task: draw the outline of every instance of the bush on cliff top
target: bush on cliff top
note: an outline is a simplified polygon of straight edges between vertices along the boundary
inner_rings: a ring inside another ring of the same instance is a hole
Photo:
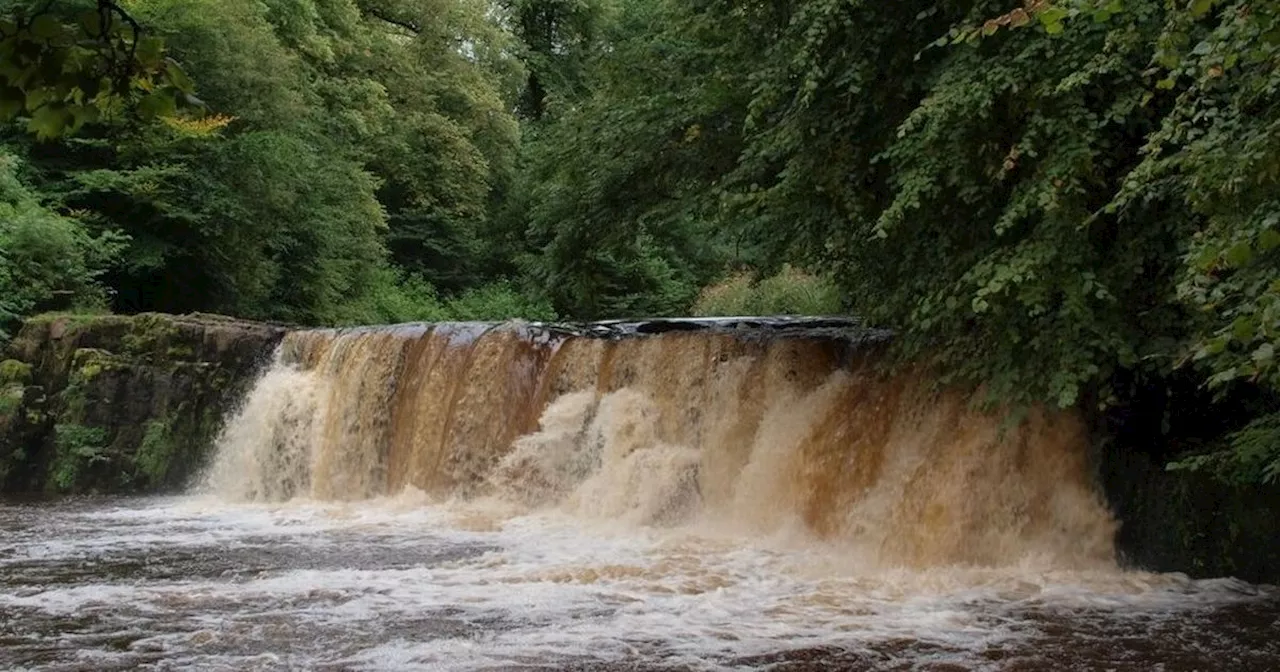
[[[103,304],[106,297],[99,279],[122,249],[123,237],[110,231],[93,234],[77,219],[62,215],[43,205],[35,194],[20,178],[21,162],[13,155],[0,149],[0,342],[4,341],[19,318],[55,299],[68,306],[95,306]]]
[[[738,273],[703,289],[690,311],[697,316],[794,315],[837,315],[841,309],[839,291],[831,280],[785,265],[776,275],[757,280],[749,273]]]

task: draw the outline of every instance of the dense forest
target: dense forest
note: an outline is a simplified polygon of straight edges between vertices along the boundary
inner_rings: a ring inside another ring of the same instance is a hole
[[[1203,407],[1215,422],[1187,439],[1175,468],[1207,469],[1238,483],[1280,479],[1280,29],[1280,3],[1234,0],[901,0],[2,0],[0,36],[0,326],[11,329],[22,316],[47,310],[206,311],[301,324],[344,324],[447,319],[562,318],[774,312],[847,313],[896,330],[895,361],[933,367],[944,381],[981,386],[995,403],[1131,410],[1163,395],[1180,401],[1156,405],[1157,431],[1171,431],[1182,407]]]

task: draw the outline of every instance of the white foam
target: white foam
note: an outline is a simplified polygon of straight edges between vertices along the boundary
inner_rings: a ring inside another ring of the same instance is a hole
[[[1037,630],[1017,615],[1024,609],[1170,616],[1184,610],[1246,598],[1253,588],[1233,581],[1191,581],[1182,576],[1110,571],[1043,571],[1034,567],[859,570],[844,561],[839,548],[703,536],[696,526],[680,529],[624,528],[552,511],[510,517],[478,528],[469,522],[493,512],[492,503],[425,503],[419,493],[358,504],[295,502],[279,505],[215,505],[204,499],[162,500],[147,506],[52,514],[55,540],[6,541],[0,572],[23,563],[77,562],[105,555],[163,559],[176,549],[201,549],[208,554],[270,552],[288,544],[295,555],[257,574],[196,576],[151,580],[82,574],[68,582],[3,589],[0,612],[19,610],[45,618],[96,617],[134,640],[130,656],[159,651],[167,660],[203,669],[339,664],[362,669],[478,669],[507,664],[552,664],[586,658],[597,663],[647,658],[706,670],[726,667],[730,659],[807,647],[832,647],[853,651],[899,640],[936,645],[955,655],[1020,641]],[[458,557],[362,567],[362,553],[468,549],[475,549]],[[289,568],[313,552],[337,553],[326,566]]]

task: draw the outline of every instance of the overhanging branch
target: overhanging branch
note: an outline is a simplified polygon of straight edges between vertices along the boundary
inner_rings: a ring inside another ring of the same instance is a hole
[[[422,33],[422,27],[416,22],[411,20],[398,18],[391,15],[383,10],[376,7],[365,6],[364,11],[371,16],[386,23],[399,27],[416,35]]]

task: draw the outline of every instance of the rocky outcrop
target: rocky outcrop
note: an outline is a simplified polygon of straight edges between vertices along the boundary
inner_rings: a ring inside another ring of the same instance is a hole
[[[143,314],[131,316],[46,316],[29,319],[0,360],[0,493],[156,492],[180,487],[200,465],[217,434],[224,412],[242,393],[285,332],[284,327],[200,314],[181,316]]]
[[[1120,449],[1107,452],[1101,464],[1102,485],[1121,527],[1115,541],[1124,565],[1158,571],[1179,571],[1197,578],[1231,576],[1253,582],[1280,584],[1280,486],[1273,484],[1229,483],[1206,473],[1170,471],[1165,468],[1166,460],[1139,451]]]

